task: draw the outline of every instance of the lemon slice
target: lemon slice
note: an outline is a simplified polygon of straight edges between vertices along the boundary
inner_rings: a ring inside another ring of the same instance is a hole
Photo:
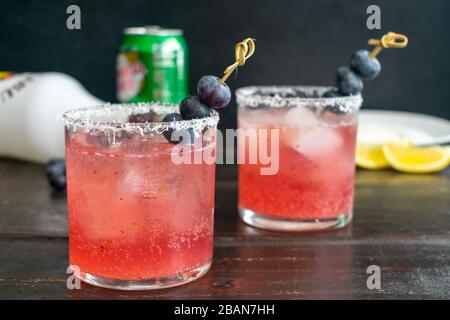
[[[390,165],[384,154],[383,149],[381,144],[357,144],[356,151],[356,160],[355,158],[356,165],[362,168],[367,169],[375,170],[389,167]]]
[[[450,148],[446,147],[412,147],[410,143],[390,143],[388,144],[384,144],[382,148],[384,154],[390,165],[394,168],[399,171],[410,173],[429,173],[444,170],[450,163]]]

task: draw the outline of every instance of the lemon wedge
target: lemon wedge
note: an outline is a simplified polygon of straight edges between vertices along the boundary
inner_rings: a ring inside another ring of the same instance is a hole
[[[382,146],[383,153],[389,164],[395,169],[402,172],[413,173],[429,173],[444,170],[450,163],[450,147],[414,147],[409,143],[387,143]]]
[[[383,150],[383,146],[380,144],[357,144],[356,151],[356,157],[355,159],[356,165],[362,168],[367,169],[375,170],[389,167],[390,165],[384,154]]]

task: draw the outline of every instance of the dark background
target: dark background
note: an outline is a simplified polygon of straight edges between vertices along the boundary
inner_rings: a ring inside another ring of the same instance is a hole
[[[25,1],[2,0],[0,18],[0,70],[25,71],[60,71],[74,76],[93,94],[104,100],[115,101],[115,58],[122,31],[125,27],[152,24],[183,29],[190,49],[190,82],[191,92],[200,77],[205,74],[221,75],[225,67],[234,61],[233,45],[249,35],[257,40],[257,52],[240,72],[236,80],[231,79],[227,82],[233,88],[255,84],[313,84],[328,85],[333,83],[335,68],[348,62],[348,58],[355,49],[368,48],[366,43],[369,37],[378,37],[389,31],[407,34],[411,44],[405,49],[384,50],[380,55],[383,71],[375,81],[366,83],[364,107],[416,111],[450,118],[449,94],[450,82],[450,0],[413,1],[409,0],[370,1],[362,0],[312,0],[270,1],[252,0],[230,1],[194,0],[174,1],[167,0],[65,1]],[[366,7],[374,3],[381,7],[382,30],[369,31],[366,27]],[[66,25],[66,7],[75,3],[81,7],[82,30],[67,30]],[[222,126],[231,127],[235,125],[236,112],[234,104],[222,112]]]

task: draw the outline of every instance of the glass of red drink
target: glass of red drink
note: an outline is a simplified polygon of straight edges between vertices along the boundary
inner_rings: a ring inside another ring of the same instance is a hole
[[[70,111],[64,114],[66,137],[67,186],[68,190],[70,265],[79,269],[77,276],[85,282],[101,287],[130,290],[158,289],[180,285],[195,280],[207,272],[212,262],[215,171],[215,160],[200,161],[207,153],[214,155],[216,146],[216,128],[219,117],[216,111],[206,118],[183,121],[161,122],[164,115],[178,111],[178,105],[140,104],[107,105]],[[172,132],[186,133],[189,138],[177,144],[170,143],[165,136]],[[180,154],[190,159],[196,157],[197,161],[180,161]]]
[[[239,213],[244,222],[253,226],[269,230],[288,231],[296,231],[313,230],[342,227],[351,221],[352,217],[354,185],[357,114],[362,102],[361,95],[331,98],[323,98],[322,94],[331,88],[321,87],[304,87],[284,86],[256,87],[239,88],[236,93],[238,106],[238,136],[248,131],[256,132],[257,141],[245,141],[239,145],[238,151],[247,155],[255,150],[251,148],[253,143],[261,147],[261,143],[269,145],[277,142],[278,162],[278,169],[275,174],[267,175],[261,174],[261,170],[265,165],[259,159],[252,164],[247,160],[239,165]],[[276,131],[277,135],[271,135],[272,130]]]

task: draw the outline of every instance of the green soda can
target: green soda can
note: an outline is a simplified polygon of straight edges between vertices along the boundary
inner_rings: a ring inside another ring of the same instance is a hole
[[[183,31],[178,29],[168,29],[155,26],[125,28],[117,59],[117,99],[122,102],[141,102],[156,101],[170,103],[178,103],[187,96],[188,88],[187,72],[188,68],[188,50],[186,42],[183,36]]]

